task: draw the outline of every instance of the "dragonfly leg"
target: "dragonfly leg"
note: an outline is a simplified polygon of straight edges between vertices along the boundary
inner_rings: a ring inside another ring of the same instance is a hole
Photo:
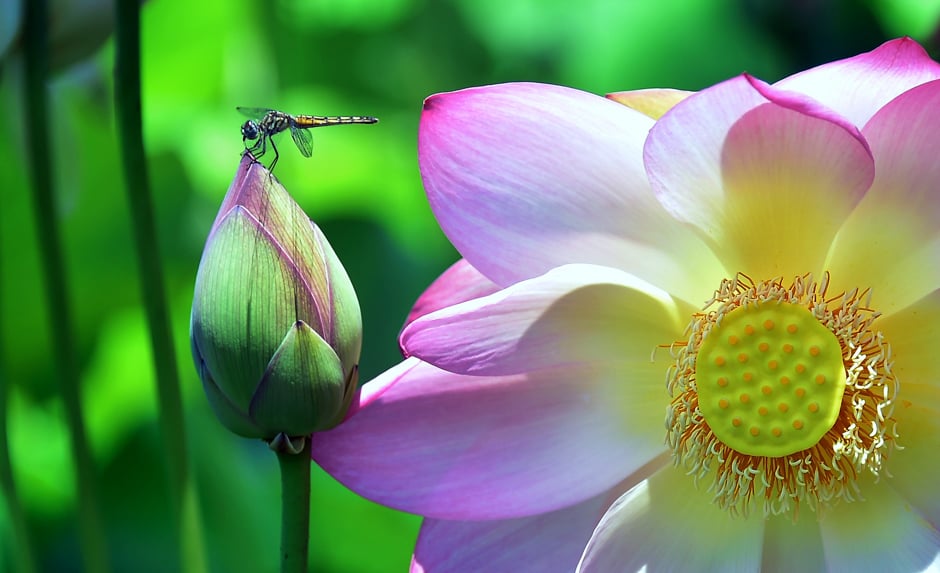
[[[270,144],[272,149],[274,153],[274,158],[268,168],[268,172],[273,172],[274,167],[279,159],[279,154],[276,146],[272,138]]]
[[[262,135],[250,146],[245,142],[246,151],[252,155],[256,163],[259,158],[263,156],[265,152],[265,144],[267,137]],[[245,139],[243,136],[243,143]]]

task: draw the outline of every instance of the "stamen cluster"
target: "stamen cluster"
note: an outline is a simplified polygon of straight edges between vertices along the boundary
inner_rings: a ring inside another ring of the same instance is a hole
[[[701,313],[694,314],[688,329],[688,340],[675,342],[670,348],[675,361],[667,373],[667,388],[673,398],[666,417],[666,442],[673,451],[673,460],[698,482],[711,478],[708,488],[717,504],[734,515],[747,516],[752,510],[767,515],[790,513],[795,520],[801,506],[819,512],[841,500],[849,502],[861,498],[857,480],[864,470],[880,477],[888,455],[896,444],[896,421],[891,417],[899,383],[893,371],[891,348],[881,333],[871,327],[880,314],[870,308],[871,292],[856,290],[830,297],[827,293],[829,274],[818,284],[808,275],[797,277],[787,286],[779,278],[757,283],[740,273],[734,280],[725,280]],[[696,373],[696,361],[704,339],[721,325],[724,318],[735,309],[784,303],[805,307],[835,338],[841,348],[846,384],[834,423],[813,446],[782,456],[745,454],[716,437],[700,407]]]

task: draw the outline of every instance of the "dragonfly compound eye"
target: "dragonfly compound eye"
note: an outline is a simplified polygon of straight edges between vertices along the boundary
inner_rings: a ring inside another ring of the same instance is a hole
[[[243,124],[241,128],[241,132],[244,138],[250,140],[256,140],[259,136],[259,128],[256,122],[249,120]]]

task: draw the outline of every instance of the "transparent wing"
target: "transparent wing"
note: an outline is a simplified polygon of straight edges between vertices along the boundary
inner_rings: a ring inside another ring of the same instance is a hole
[[[268,112],[273,110],[267,108],[251,107],[235,107],[239,112],[248,117],[255,120],[261,120]]]
[[[310,133],[305,129],[301,129],[291,125],[291,135],[297,147],[305,157],[311,157],[312,153],[312,141]]]

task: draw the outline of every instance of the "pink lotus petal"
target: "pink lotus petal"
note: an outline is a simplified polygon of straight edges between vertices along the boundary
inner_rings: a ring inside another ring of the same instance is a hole
[[[675,216],[697,227],[731,272],[743,272],[756,277],[792,276],[821,270],[833,236],[867,189],[873,177],[873,162],[865,143],[854,127],[830,121],[822,110],[808,102],[800,106],[792,95],[785,96],[786,106],[768,102],[754,87],[750,79],[743,76],[693,95],[665,115],[652,129],[646,147],[646,159],[651,181],[661,201]]]
[[[746,77],[739,76],[692,95],[666,113],[652,128],[644,148],[644,161],[653,189],[668,211],[682,220],[695,222],[697,218],[690,216],[703,207],[713,212],[724,200],[721,182],[721,152],[723,143],[732,125],[747,111],[768,101],[752,88]]]
[[[488,573],[514,573],[526,571],[569,573],[574,570],[591,533],[611,501],[610,494],[605,493],[565,509],[533,516],[508,520],[486,521],[449,521],[426,519],[422,524],[411,568],[412,573],[431,573],[465,571],[484,571]]]
[[[784,108],[792,110],[807,116],[820,118],[839,126],[858,141],[867,151],[870,156],[871,151],[858,126],[834,110],[807,96],[798,92],[793,92],[774,87],[756,78],[745,74],[751,86],[769,101]]]
[[[499,291],[500,287],[485,277],[464,259],[460,259],[450,267],[431,284],[421,295],[412,308],[404,324],[409,324],[419,317],[452,305],[488,295]]]
[[[630,385],[629,371],[568,371],[557,369],[509,377],[461,376],[443,371],[412,358],[363,387],[362,407],[336,429],[313,436],[313,459],[345,486],[378,503],[438,519],[463,520],[503,519],[528,516],[567,507],[603,493],[663,451],[662,425],[667,399],[665,392],[643,393]],[[368,395],[366,389],[376,383],[381,390],[377,395]]]
[[[846,223],[832,248],[830,268],[834,289],[872,287],[879,311],[888,313],[914,302],[940,285],[940,157],[940,79],[914,88],[896,98],[879,111],[863,129],[875,157],[875,179],[870,190]]]
[[[896,96],[917,85],[940,78],[940,64],[932,60],[922,47],[909,37],[887,42],[870,52],[842,60],[822,65],[786,78],[774,85],[779,88],[804,93],[833,109],[861,128],[879,109]]]
[[[402,345],[408,353],[443,369],[462,374],[489,375],[517,374],[546,368],[603,363],[615,359],[634,364],[641,368],[650,364],[650,354],[658,345],[681,339],[685,325],[678,318],[680,313],[668,294],[616,269],[591,265],[565,265],[537,278],[518,283],[492,295],[447,308],[420,318],[406,327],[401,336]]]
[[[698,303],[703,293],[693,286],[701,277],[717,282],[723,274],[712,255],[691,232],[677,225],[650,193],[642,162],[642,144],[653,121],[644,115],[606,99],[572,89],[540,84],[505,84],[436,95],[426,100],[419,133],[419,158],[424,184],[433,210],[444,232],[470,264],[496,283],[504,286],[541,274],[563,263],[591,263],[626,269],[661,288]]]
[[[734,519],[711,501],[711,493],[695,488],[691,477],[670,464],[631,489],[612,505],[600,522],[586,548],[578,569],[578,573],[604,573],[616,571],[730,571],[758,571],[760,565],[764,523],[761,519]]]
[[[890,485],[890,481],[882,477],[877,484],[871,476],[862,476],[860,486],[864,494],[864,501],[840,504],[837,511],[830,512],[819,523],[822,536],[827,571],[877,571],[881,573],[905,573],[913,571],[927,571],[929,566],[936,562],[940,548],[940,532],[937,524],[928,522],[921,513],[911,509],[902,497],[898,495]],[[913,455],[929,456],[928,451]],[[926,466],[919,471],[927,471]]]

